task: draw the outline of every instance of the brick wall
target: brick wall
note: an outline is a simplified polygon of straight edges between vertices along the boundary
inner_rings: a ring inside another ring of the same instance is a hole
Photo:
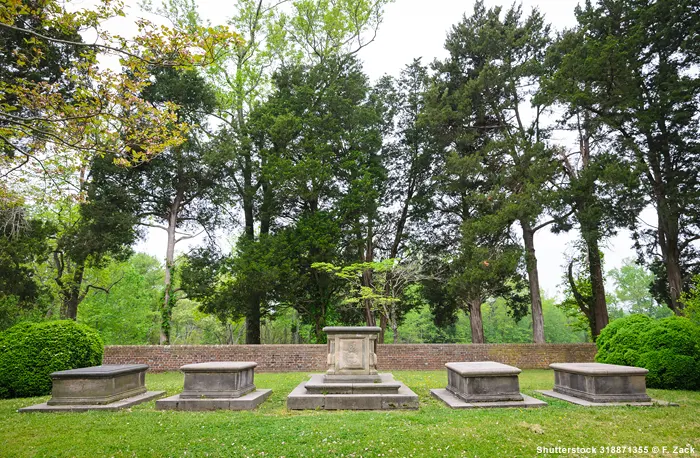
[[[173,371],[185,364],[210,361],[254,361],[258,363],[257,370],[262,372],[317,371],[326,370],[326,345],[180,345],[174,346],[106,346],[103,364],[128,364],[139,363],[148,364],[152,371]],[[443,369],[445,362],[464,361],[495,361],[526,369],[547,368],[551,362],[592,362],[596,351],[595,344],[385,344],[378,347],[378,369],[383,370],[428,370]]]

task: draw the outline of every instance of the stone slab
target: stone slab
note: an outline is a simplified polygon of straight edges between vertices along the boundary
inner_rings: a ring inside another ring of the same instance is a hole
[[[446,389],[431,389],[430,391],[432,396],[442,401],[451,408],[456,409],[491,408],[531,408],[544,407],[548,403],[520,393],[522,397],[522,401],[500,401],[478,402],[467,402],[459,398]]]
[[[209,362],[188,364],[180,367],[181,371],[186,372],[236,372],[254,368],[258,366],[256,362],[238,362],[226,361],[224,362]]]
[[[148,370],[149,366],[145,364],[129,364],[127,365],[104,365],[81,368],[59,371],[54,372],[50,374],[52,379],[77,378],[101,378],[144,371]]]
[[[445,364],[447,368],[463,376],[468,377],[506,376],[511,375],[517,375],[522,372],[519,368],[496,362],[490,361],[484,361],[482,362],[449,362]]]
[[[381,332],[381,328],[376,326],[325,326],[322,330],[327,333],[349,333],[358,334],[356,333],[365,334],[367,333],[372,334]]]
[[[536,390],[536,392],[548,397],[554,398],[572,403],[577,405],[591,407],[602,407],[625,406],[669,406],[678,407],[678,404],[665,401],[652,399],[647,402],[594,402],[560,393],[550,390]]]
[[[336,382],[330,383],[325,382],[326,378],[325,374],[314,374],[308,382],[304,385],[309,394],[398,394],[402,383],[395,381],[391,374],[378,374],[378,380],[367,383],[340,383]],[[369,376],[370,380],[374,380],[374,376]],[[359,376],[355,378],[361,379]]]
[[[323,374],[323,382],[331,384],[336,383],[344,384],[351,383],[378,383],[382,381],[381,374],[363,375],[333,375]]]
[[[358,394],[313,394],[308,392],[306,388],[307,382],[302,382],[287,396],[287,409],[292,410],[391,410],[408,409],[415,410],[419,408],[419,400],[416,394],[401,382],[394,382],[399,384],[398,392],[393,394],[362,393]]]
[[[551,369],[561,371],[585,375],[602,376],[645,375],[649,372],[647,369],[638,367],[618,365],[599,363],[554,363],[549,365]]]
[[[145,402],[162,397],[166,391],[148,391],[148,392],[135,396],[117,401],[109,404],[93,405],[50,405],[46,403],[39,404],[19,409],[17,411],[21,413],[34,412],[45,412],[49,413],[56,412],[80,412],[96,410],[107,411],[118,411]]]
[[[270,389],[258,389],[237,398],[213,398],[191,399],[182,399],[179,394],[156,401],[156,410],[200,411],[229,410],[253,410],[270,396],[273,391]]]

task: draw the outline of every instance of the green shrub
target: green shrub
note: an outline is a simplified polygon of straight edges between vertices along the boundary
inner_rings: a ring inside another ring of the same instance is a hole
[[[21,323],[0,334],[0,398],[39,396],[50,394],[52,385],[49,374],[56,371],[100,365],[103,354],[103,343],[98,333],[89,327],[70,320],[35,323]]]
[[[677,316],[672,316],[654,322],[654,326],[649,327],[641,337],[641,343],[643,348],[647,351],[669,349],[678,354],[691,356],[696,358],[700,358],[700,327],[686,318]]]
[[[597,362],[643,367],[649,370],[647,377],[647,386],[653,388],[682,389],[700,389],[700,326],[686,318],[674,316],[655,321],[643,315],[631,315],[614,321],[602,331],[597,341],[598,352],[595,358]]]
[[[700,366],[695,358],[689,356],[676,354],[671,349],[662,349],[664,350],[646,352],[639,359],[638,366],[643,367],[649,370],[646,380],[648,387],[655,388],[668,388],[692,390],[700,388],[698,384],[700,381]]]
[[[635,366],[640,354],[641,342],[640,338],[642,333],[648,329],[653,324],[653,320],[649,316],[638,314],[634,314],[613,321],[602,330],[596,341],[598,352],[595,358],[597,362],[603,363]]]

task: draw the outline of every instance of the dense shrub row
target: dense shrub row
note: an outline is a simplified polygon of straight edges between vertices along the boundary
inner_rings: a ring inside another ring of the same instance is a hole
[[[89,327],[70,320],[35,323],[21,323],[5,331],[0,334],[0,398],[25,397],[51,394],[52,383],[49,375],[56,371],[100,365],[103,357],[103,341],[97,332]]]
[[[658,320],[654,320],[645,315],[631,315],[615,320],[603,329],[597,340],[598,352],[595,358],[597,362],[643,367],[649,370],[647,377],[647,386],[655,388],[700,390],[700,326],[686,318],[674,316]]]

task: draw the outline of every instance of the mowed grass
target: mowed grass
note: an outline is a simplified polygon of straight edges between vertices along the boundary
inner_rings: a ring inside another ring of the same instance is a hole
[[[430,396],[429,390],[446,385],[446,371],[393,371],[395,377],[413,389],[420,397],[420,410],[383,412],[319,411],[286,411],[285,397],[299,383],[307,379],[308,373],[256,373],[256,386],[273,389],[273,395],[254,412],[176,412],[155,410],[153,401],[116,413],[100,412],[47,414],[43,413],[18,414],[18,408],[45,401],[44,397],[0,401],[0,457],[23,456],[169,456],[302,457],[325,456],[367,457],[386,456],[406,457],[473,456],[486,457],[537,456],[537,447],[569,447],[648,446],[650,456],[659,456],[651,447],[667,447],[667,456],[683,456],[673,453],[674,447],[694,446],[695,452],[684,456],[697,455],[700,450],[700,392],[649,390],[651,397],[679,403],[681,407],[626,407],[586,408],[539,396],[532,390],[552,388],[552,371],[526,370],[520,375],[521,391],[548,401],[549,406],[537,409],[498,409],[452,410]],[[166,390],[169,396],[182,390],[183,377],[180,373],[147,374],[147,385],[150,390]],[[640,456],[630,453],[606,453],[599,449],[595,456]],[[562,456],[588,456],[583,453]]]

